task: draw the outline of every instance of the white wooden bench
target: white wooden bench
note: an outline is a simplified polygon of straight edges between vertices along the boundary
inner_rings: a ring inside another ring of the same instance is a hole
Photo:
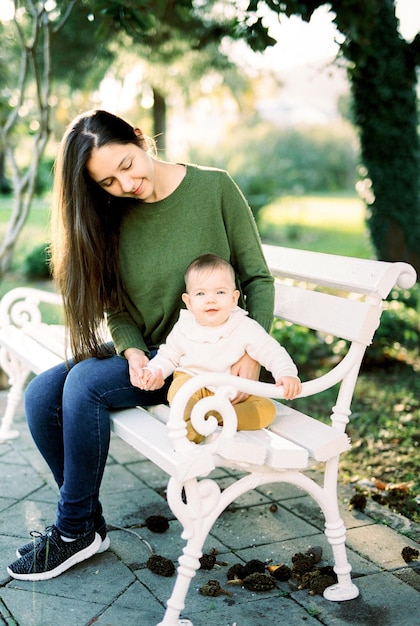
[[[406,263],[386,263],[264,245],[264,252],[271,271],[276,278],[275,316],[348,341],[348,350],[343,359],[322,376],[303,383],[302,397],[311,396],[337,385],[338,393],[333,407],[325,406],[325,415],[332,417],[330,426],[276,401],[278,417],[269,429],[253,432],[236,432],[236,417],[228,398],[238,390],[278,399],[282,398],[282,390],[271,384],[212,374],[193,378],[180,390],[172,406],[140,407],[112,412],[112,431],[166,472],[169,477],[167,496],[169,506],[182,525],[186,545],[180,557],[177,578],[162,621],[159,626],[191,625],[191,621],[180,618],[190,583],[198,568],[204,542],[213,524],[228,505],[247,491],[268,483],[287,482],[306,490],[319,505],[325,515],[325,533],[332,548],[338,582],[324,591],[327,600],[340,601],[356,598],[359,591],[352,581],[345,546],[345,526],[340,516],[337,498],[337,478],[339,457],[350,445],[345,431],[351,411],[350,406],[362,359],[380,322],[383,301],[395,285],[408,289],[417,281],[414,269]],[[12,428],[13,417],[29,375],[36,374],[61,361],[64,355],[64,330],[62,326],[43,323],[40,307],[61,304],[59,295],[29,288],[17,288],[6,294],[0,304],[0,365],[8,375],[11,384],[6,411],[0,429],[0,440],[16,437],[19,433]],[[218,388],[215,396],[201,401],[194,411],[195,428],[207,436],[200,446],[187,441],[183,412],[187,400],[194,391],[209,384]],[[241,477],[222,491],[209,473],[216,467],[239,468]],[[324,480],[321,486],[303,472],[315,462],[323,462]],[[202,416],[213,408],[224,415],[223,429]]]

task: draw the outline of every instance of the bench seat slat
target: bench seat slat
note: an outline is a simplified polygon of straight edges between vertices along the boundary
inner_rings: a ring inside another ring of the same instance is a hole
[[[172,443],[169,437],[166,425],[156,419],[147,411],[140,407],[111,412],[111,429],[114,433],[133,447],[163,470],[169,475],[176,477],[180,480],[185,480],[205,474],[213,470],[215,465],[211,455],[205,450],[198,451],[198,446],[193,445],[187,454],[176,453],[173,448]]]
[[[49,349],[25,334],[19,329],[13,326],[9,326],[0,329],[0,342],[2,347],[10,351],[11,354],[17,354],[20,361],[26,365],[33,373],[38,374],[62,362],[63,358],[54,353]]]
[[[63,360],[66,358],[66,352],[65,348],[66,342],[66,333],[64,325],[56,325],[44,323],[38,324],[29,324],[22,327],[22,332],[27,336],[31,338],[39,344],[47,348]]]
[[[272,432],[277,434],[301,446],[306,449],[311,457],[318,461],[326,461],[335,456],[351,448],[349,437],[345,433],[335,428],[281,403],[275,402],[277,411],[275,421],[267,428]]]

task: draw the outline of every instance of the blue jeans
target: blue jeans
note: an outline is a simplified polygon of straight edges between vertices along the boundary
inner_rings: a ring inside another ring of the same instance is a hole
[[[130,384],[127,360],[117,355],[102,359],[90,358],[79,363],[61,364],[39,375],[30,382],[25,393],[25,408],[29,429],[37,447],[47,463],[60,490],[60,496],[55,524],[63,535],[72,538],[77,538],[93,529],[98,531],[105,527],[101,504],[99,500],[99,492],[109,448],[110,434],[109,410],[131,407],[141,404],[147,406],[166,402],[169,379],[162,389],[152,392],[143,391]]]

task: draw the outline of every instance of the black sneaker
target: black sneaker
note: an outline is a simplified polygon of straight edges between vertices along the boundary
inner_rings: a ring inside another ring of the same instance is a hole
[[[31,531],[30,534],[34,539],[23,546],[16,550],[16,555],[18,559],[33,551],[40,541],[42,540],[43,536],[39,531]],[[106,551],[110,545],[110,540],[107,534],[106,527],[105,525],[95,531],[101,536],[101,543],[97,553],[101,553]],[[52,527],[46,527],[46,533],[48,534]]]
[[[70,542],[63,541],[58,530],[55,526],[50,526],[47,531],[37,542],[34,549],[11,564],[7,569],[8,574],[16,579],[34,581],[50,579],[59,575],[76,564],[94,555],[101,544],[101,538],[94,530],[80,538]]]

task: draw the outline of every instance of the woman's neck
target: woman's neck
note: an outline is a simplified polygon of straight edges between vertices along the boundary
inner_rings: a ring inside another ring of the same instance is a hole
[[[164,199],[173,193],[180,185],[186,174],[186,166],[181,164],[174,163],[156,160],[155,163],[155,201],[159,201]]]

